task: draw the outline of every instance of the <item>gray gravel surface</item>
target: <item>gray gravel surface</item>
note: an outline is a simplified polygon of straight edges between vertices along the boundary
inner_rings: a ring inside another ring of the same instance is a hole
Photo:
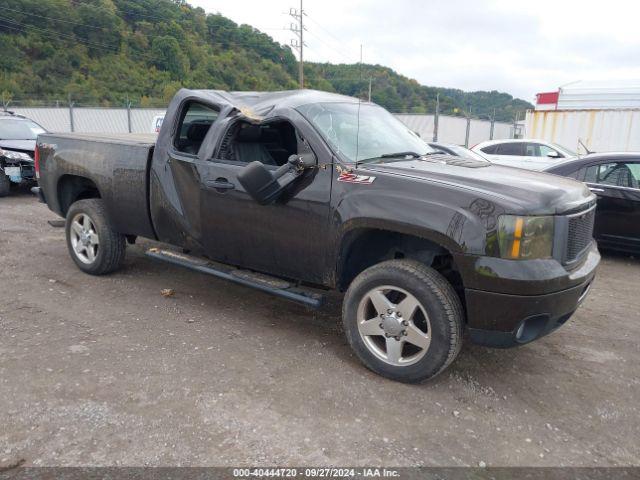
[[[24,191],[0,201],[0,467],[24,459],[26,465],[304,465],[561,466],[640,465],[640,260],[626,256],[606,254],[590,297],[565,327],[538,342],[513,350],[491,350],[466,344],[454,365],[428,385],[412,386],[387,381],[366,370],[351,352],[340,329],[339,298],[333,298],[330,307],[319,313],[265,294],[147,259],[142,254],[153,243],[144,241],[128,249],[125,269],[106,278],[83,275],[67,255],[63,230],[46,223],[57,217]],[[173,296],[162,296],[162,289],[174,289]]]

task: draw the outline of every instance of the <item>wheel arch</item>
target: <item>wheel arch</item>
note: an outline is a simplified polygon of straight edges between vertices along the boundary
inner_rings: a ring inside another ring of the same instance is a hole
[[[380,225],[357,225],[342,234],[337,256],[336,275],[336,285],[339,290],[345,291],[356,276],[369,267],[386,260],[407,258],[416,260],[439,271],[453,286],[464,305],[464,288],[461,275],[455,262],[455,256],[460,250],[442,235],[428,230],[415,231],[410,228],[405,228],[398,226],[393,227]]]
[[[77,175],[65,174],[58,179],[56,191],[59,207],[63,216],[65,217],[71,205],[78,200],[94,198],[102,198],[102,194],[94,181],[87,177]]]

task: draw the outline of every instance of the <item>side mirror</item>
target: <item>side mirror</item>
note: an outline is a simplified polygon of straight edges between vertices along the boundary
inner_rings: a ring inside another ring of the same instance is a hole
[[[288,163],[293,166],[297,168],[303,168],[303,169],[316,167],[317,160],[314,154],[309,152],[309,153],[291,155],[288,159]]]
[[[257,202],[262,205],[267,205],[273,203],[282,193],[288,185],[289,185],[303,173],[305,169],[316,166],[316,158],[314,154],[310,153],[298,155],[293,155],[289,157],[288,162],[274,171],[268,169],[263,163],[256,161],[249,163],[238,175],[238,180],[248,194]]]
[[[546,156],[550,158],[560,158],[560,154],[556,151],[554,150],[552,150],[548,152]]]

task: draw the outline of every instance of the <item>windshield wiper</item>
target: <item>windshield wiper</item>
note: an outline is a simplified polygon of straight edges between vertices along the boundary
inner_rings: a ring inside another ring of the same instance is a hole
[[[381,155],[379,158],[391,158],[406,157],[419,158],[421,155],[415,152],[409,151],[403,151],[405,152],[390,153]]]
[[[421,156],[414,152],[407,151],[407,152],[390,153],[381,155],[360,160],[357,161],[357,163],[369,162],[382,159],[393,158],[398,158],[407,157],[418,158]]]

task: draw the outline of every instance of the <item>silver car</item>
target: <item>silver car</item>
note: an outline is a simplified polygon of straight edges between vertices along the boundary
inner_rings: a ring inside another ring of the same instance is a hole
[[[472,150],[482,155],[493,163],[533,170],[544,170],[553,166],[569,158],[577,157],[577,153],[570,150],[560,145],[542,140],[532,139],[504,139],[502,140],[493,140],[483,142],[472,147]]]

